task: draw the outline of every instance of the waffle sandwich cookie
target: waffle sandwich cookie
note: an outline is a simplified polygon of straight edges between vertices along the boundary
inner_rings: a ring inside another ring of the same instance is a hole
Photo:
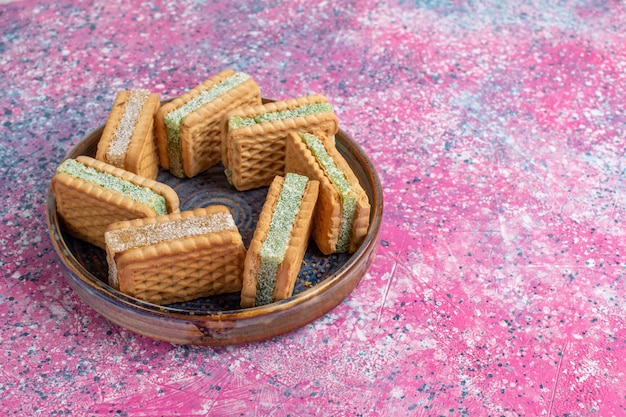
[[[227,113],[242,106],[256,105],[261,103],[260,89],[254,80],[248,75],[230,70],[224,70],[177,98],[163,105],[158,109],[155,119],[157,141],[161,166],[180,178],[193,177],[221,161],[221,131],[220,122]]]
[[[362,242],[366,235],[369,226],[370,204],[367,196],[349,165],[335,147],[332,140],[328,140],[323,132],[307,133],[290,133],[286,141],[285,162],[285,171],[305,175],[320,182],[320,188],[319,197],[314,216],[313,238],[321,252],[327,255],[333,253],[348,252],[353,253]]]
[[[115,223],[110,225],[105,235],[107,258],[109,269],[109,285],[128,295],[152,303],[162,305],[231,292],[239,292],[242,287],[242,272],[246,252],[239,232],[227,207],[220,205],[206,207],[162,216]]]
[[[149,179],[156,179],[159,167],[159,160],[154,132],[154,117],[160,103],[158,95],[152,94],[147,90],[138,90],[122,91],[117,94],[97,147],[96,159],[137,174]]]
[[[59,217],[66,230],[72,235],[104,249],[104,233],[109,224],[120,221],[146,217],[151,217],[179,211],[179,199],[175,191],[167,185],[140,176],[87,156],[80,156],[75,159],[67,159],[58,167],[51,184]]]
[[[338,120],[331,105],[322,94],[308,96],[241,108],[228,114],[222,126],[222,161],[229,182],[238,190],[242,191],[269,185],[276,175],[284,175],[285,139],[290,132],[310,131],[317,130],[325,132],[328,137],[333,137],[338,130]]]
[[[241,304],[243,308],[264,305],[291,297],[294,287],[310,237],[314,210],[318,195],[319,183],[306,177],[291,173],[284,176],[276,176],[270,187],[245,259]]]

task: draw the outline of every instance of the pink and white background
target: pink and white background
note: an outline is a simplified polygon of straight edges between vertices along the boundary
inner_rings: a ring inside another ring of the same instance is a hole
[[[0,236],[0,409],[3,415],[154,416],[626,416],[626,4],[619,0],[396,0],[224,2],[204,0],[179,2],[102,0],[49,2],[26,0],[0,3],[0,178],[2,194]],[[377,258],[354,292],[326,316],[292,333],[265,342],[220,348],[179,346],[142,337],[109,323],[82,302],[65,282],[47,234],[44,203],[50,180],[60,160],[86,133],[104,123],[116,92],[126,88],[148,88],[166,98],[177,96],[225,67],[243,71],[255,77],[265,96],[279,99],[321,92],[334,104],[342,127],[371,157],[383,182],[385,207]]]

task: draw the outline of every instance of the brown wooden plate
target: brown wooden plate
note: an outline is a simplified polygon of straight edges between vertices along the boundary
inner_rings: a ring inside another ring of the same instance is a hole
[[[164,306],[150,304],[126,295],[109,286],[107,282],[107,265],[104,251],[64,233],[57,217],[53,193],[49,191],[47,201],[47,218],[50,237],[63,269],[66,280],[83,301],[108,320],[131,331],[153,338],[178,344],[209,345],[228,345],[264,340],[300,328],[325,314],[345,299],[358,284],[373,261],[378,243],[377,239],[383,211],[382,187],[374,166],[360,147],[341,129],[336,136],[336,146],[352,168],[369,197],[372,206],[369,231],[362,245],[355,253],[324,256],[312,241],[309,246],[292,297],[269,305],[246,309],[239,308],[239,294],[229,294]],[[238,193],[226,180],[221,163],[213,168],[191,179],[178,179],[162,169],[157,179],[171,186],[178,193],[182,211],[215,203],[229,206],[247,248],[251,239],[264,201],[267,187]],[[94,156],[104,125],[89,134],[73,148],[67,157],[74,158],[80,155]]]

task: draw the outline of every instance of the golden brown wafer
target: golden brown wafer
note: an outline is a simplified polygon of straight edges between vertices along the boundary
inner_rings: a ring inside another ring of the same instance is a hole
[[[120,91],[117,95],[97,147],[96,159],[129,171],[150,179],[156,179],[158,172],[159,164],[156,141],[154,134],[154,116],[160,104],[158,94],[151,94],[146,90],[131,90],[129,91]]]
[[[230,182],[240,191],[269,185],[275,176],[284,174],[285,139],[290,132],[309,131],[317,130],[326,132],[328,137],[333,137],[338,130],[338,119],[332,110],[326,110],[310,114],[285,118],[280,120],[268,121],[263,121],[250,125],[232,128],[232,121],[238,118],[243,119],[250,119],[260,115],[291,111],[305,106],[320,104],[329,105],[325,97],[320,94],[273,102],[257,106],[243,107],[228,114],[222,125],[222,160]]]
[[[157,141],[161,166],[171,171],[173,175],[180,177],[193,177],[221,161],[221,120],[230,111],[243,106],[256,105],[261,103],[261,95],[259,87],[251,77],[231,88],[185,116],[180,123],[180,131],[178,139],[180,143],[180,161],[177,155],[172,154],[168,142],[168,133],[165,118],[168,114],[205,93],[210,91],[233,76],[242,75],[231,70],[224,70],[184,94],[161,106],[157,112],[155,119]]]
[[[318,195],[319,185],[318,181],[308,180],[290,235],[287,248],[276,274],[276,280],[272,295],[272,301],[284,300],[292,295],[296,279],[301,267],[311,234],[312,218]],[[241,304],[243,308],[256,306],[259,270],[261,265],[261,247],[267,238],[275,208],[282,191],[285,178],[277,175],[270,186],[265,202],[256,227],[254,235],[249,247],[245,262],[243,284],[241,295]]]
[[[340,231],[342,212],[342,198],[337,188],[321,167],[314,155],[297,133],[291,133],[286,140],[285,163],[285,172],[294,172],[320,181],[320,189],[318,201],[314,216],[313,238],[321,252],[327,255],[337,252],[337,243]],[[347,251],[352,253],[359,247],[366,235],[369,225],[370,206],[368,197],[349,165],[330,140],[324,138],[325,132],[315,131],[314,135],[321,139],[327,152],[332,158],[339,169],[343,172],[351,186],[358,196],[349,245]]]
[[[124,293],[142,300],[159,305],[175,303],[220,294],[240,291],[242,286],[242,272],[246,252],[241,236],[227,207],[220,204],[163,216],[114,223],[110,225],[105,235],[110,285]]]
[[[104,233],[108,225],[114,222],[144,217],[156,216],[158,213],[146,203],[138,202],[122,194],[64,172],[57,172],[52,179],[52,189],[54,194],[57,212],[66,231],[76,237],[101,248],[105,248],[104,239]],[[175,191],[170,187],[162,183],[157,182],[86,156],[78,156],[75,161],[85,166],[121,179],[129,183],[152,190],[165,199],[166,211],[170,213],[178,211],[179,207],[179,200]]]

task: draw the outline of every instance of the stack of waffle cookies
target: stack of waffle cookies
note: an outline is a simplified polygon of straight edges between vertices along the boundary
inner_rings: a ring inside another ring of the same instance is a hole
[[[174,99],[161,103],[158,96],[144,89],[118,92],[99,142],[95,158],[83,156],[63,161],[52,179],[57,214],[66,232],[106,251],[110,286],[130,296],[149,303],[164,305],[227,293],[241,293],[241,307],[260,306],[290,297],[310,240],[314,241],[322,254],[357,251],[368,232],[370,207],[368,198],[348,164],[334,146],[339,124],[332,106],[321,93],[271,102],[262,102],[259,85],[246,73],[224,70]],[[222,163],[225,177],[236,193],[267,186],[267,195],[250,246],[246,249],[232,215],[227,207],[217,204],[180,211],[178,195],[171,187],[156,180],[160,169],[184,181]]]

